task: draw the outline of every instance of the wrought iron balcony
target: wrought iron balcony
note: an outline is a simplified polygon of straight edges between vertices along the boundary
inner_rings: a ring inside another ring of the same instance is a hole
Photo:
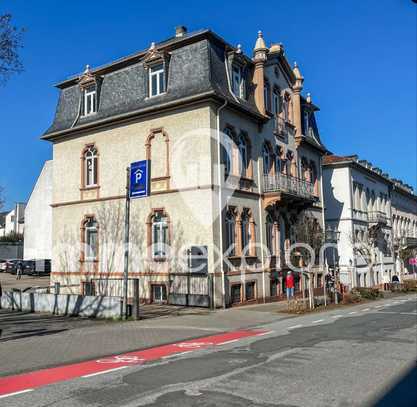
[[[300,179],[295,177],[289,176],[282,174],[277,174],[275,175],[264,175],[263,182],[263,192],[281,192],[285,193],[299,197],[310,199],[314,199],[314,187],[312,183]]]
[[[368,222],[374,224],[378,224],[385,225],[388,223],[388,219],[385,213],[384,213],[380,211],[370,211],[372,212],[368,212]]]

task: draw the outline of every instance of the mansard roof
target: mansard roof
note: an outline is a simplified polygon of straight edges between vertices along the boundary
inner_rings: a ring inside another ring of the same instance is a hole
[[[169,54],[168,86],[169,90],[166,94],[150,98],[146,95],[146,57],[150,50],[144,50],[94,69],[89,68],[88,73],[100,80],[99,108],[97,113],[85,117],[79,116],[81,95],[80,82],[85,75],[85,71],[56,85],[60,90],[59,100],[53,123],[42,138],[49,140],[74,131],[117,120],[171,107],[181,103],[190,103],[197,100],[210,98],[222,100],[227,99],[230,104],[250,115],[260,123],[268,119],[258,111],[253,101],[237,100],[230,92],[225,65],[225,59],[228,53],[236,51],[236,49],[210,30],[202,30],[180,36],[153,45],[156,50]],[[253,64],[249,57],[240,55],[250,71]]]

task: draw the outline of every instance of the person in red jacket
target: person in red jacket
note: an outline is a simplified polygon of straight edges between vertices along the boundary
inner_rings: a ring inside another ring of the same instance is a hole
[[[292,298],[294,297],[294,285],[295,287],[294,281],[294,277],[291,271],[290,270],[287,274],[285,282],[286,286],[286,290],[287,298],[288,301]]]

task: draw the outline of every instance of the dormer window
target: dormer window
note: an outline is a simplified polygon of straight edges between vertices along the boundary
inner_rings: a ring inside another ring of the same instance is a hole
[[[165,73],[164,66],[162,63],[157,65],[150,67],[149,72],[149,97],[157,96],[165,92]]]
[[[232,90],[235,95],[236,96],[243,99],[244,97],[244,83],[243,76],[242,67],[241,67],[237,65],[233,65],[232,70]]]
[[[93,114],[97,112],[97,90],[96,85],[91,85],[84,89],[84,116],[87,116]]]

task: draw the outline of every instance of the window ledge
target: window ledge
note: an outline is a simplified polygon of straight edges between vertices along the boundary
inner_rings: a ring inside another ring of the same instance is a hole
[[[100,186],[98,185],[94,185],[92,186],[88,186],[80,187],[80,191],[84,191],[95,190],[100,189]]]

